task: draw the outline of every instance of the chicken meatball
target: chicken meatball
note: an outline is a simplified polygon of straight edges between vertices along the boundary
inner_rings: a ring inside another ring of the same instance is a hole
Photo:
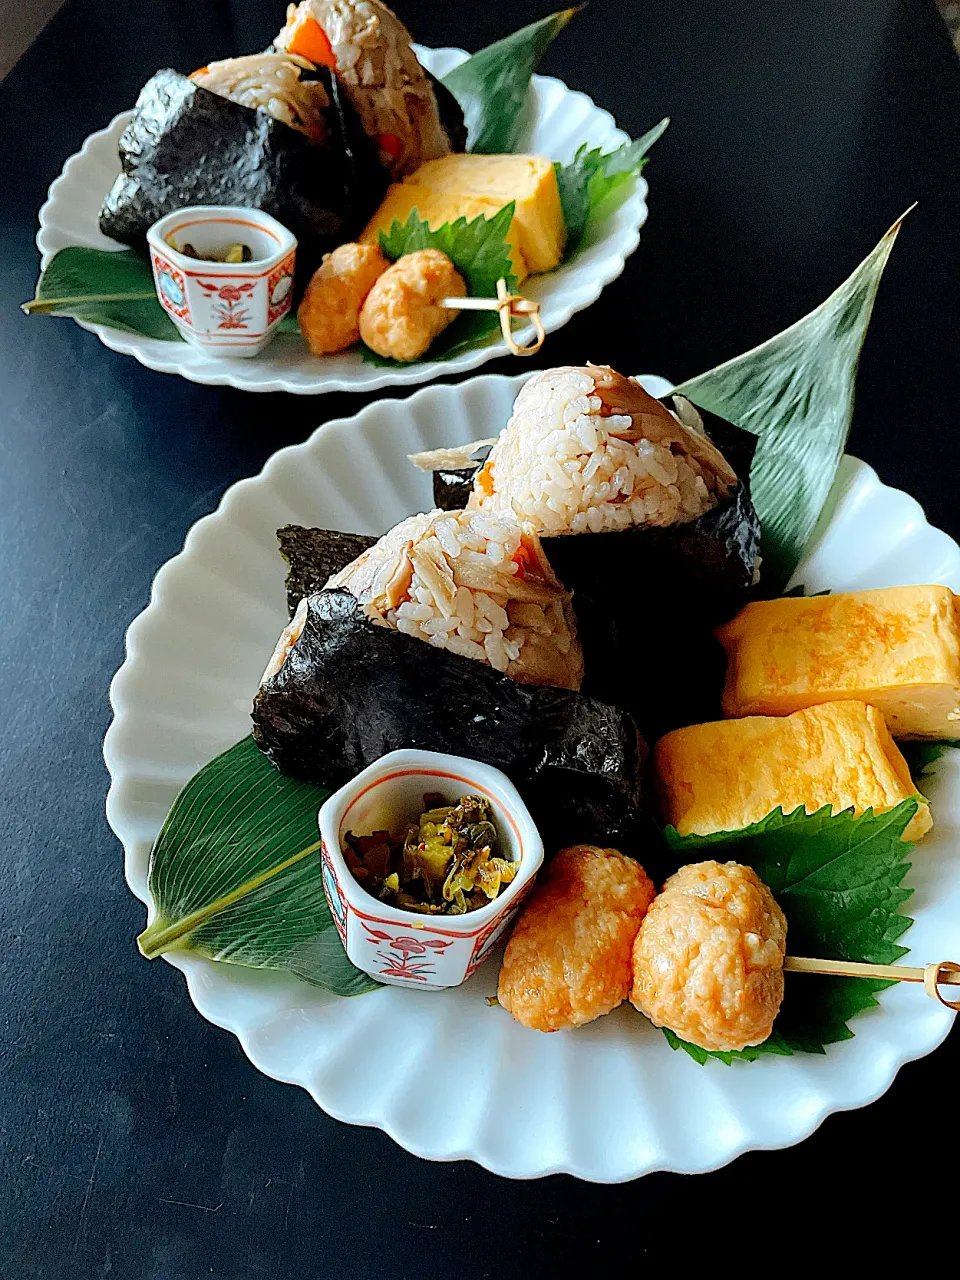
[[[359,317],[364,301],[377,280],[390,265],[377,246],[346,243],[323,257],[321,265],[311,279],[299,307],[298,316],[300,327],[312,353],[319,356],[339,352],[357,342],[360,336]]]
[[[638,928],[656,892],[641,865],[615,850],[580,844],[560,851],[549,865],[516,926],[505,951],[498,992],[499,1003],[526,1027],[547,1032],[580,1026],[612,1011],[628,997],[631,983],[631,947]]]
[[[360,335],[369,348],[381,356],[407,362],[415,360],[424,354],[441,331],[457,317],[457,312],[437,305],[442,298],[467,296],[466,284],[446,255],[436,249],[423,249],[403,256],[383,273],[370,291],[360,313],[359,323]]]
[[[784,994],[783,963],[786,946],[786,919],[770,891],[751,868],[734,863],[705,862],[686,866],[669,878],[643,920],[633,947],[633,987],[630,1001],[656,1025],[668,1028],[681,1038],[706,1050],[732,1051],[759,1044],[769,1037]]]

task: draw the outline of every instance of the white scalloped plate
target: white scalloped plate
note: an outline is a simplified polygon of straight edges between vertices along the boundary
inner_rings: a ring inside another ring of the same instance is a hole
[[[132,356],[153,370],[178,374],[197,383],[232,386],[246,391],[312,394],[333,391],[372,391],[392,385],[410,385],[466,372],[507,353],[502,343],[468,351],[446,361],[425,361],[391,369],[365,364],[356,351],[320,358],[311,356],[299,335],[280,334],[259,357],[243,361],[211,356],[186,343],[147,338],[104,326],[78,321],[111,349]],[[133,112],[118,114],[106,128],[89,136],[80,151],[69,158],[40,211],[37,241],[43,268],[57,251],[72,244],[113,251],[124,247],[104,236],[97,225],[100,206],[119,171],[117,140]],[[646,183],[641,177],[631,197],[587,237],[573,259],[547,275],[530,278],[524,285],[525,295],[541,302],[541,318],[548,334],[565,325],[575,313],[593,304],[607,284],[623,273],[626,258],[638,247],[639,229],[647,219]],[[554,78],[534,76],[535,111],[527,150],[568,162],[582,143],[609,149],[629,139],[607,112]],[[438,77],[445,74],[468,56],[462,49],[416,47],[422,63]],[[527,341],[533,330],[518,332],[518,340]]]
[[[352,999],[336,998],[287,976],[173,955],[200,1013],[236,1034],[251,1061],[267,1075],[303,1086],[326,1112],[348,1122],[379,1127],[414,1154],[435,1159],[469,1158],[504,1176],[528,1178],[563,1171],[594,1181],[621,1181],[658,1169],[691,1172],[713,1169],[749,1149],[783,1147],[803,1139],[831,1112],[870,1103],[888,1087],[901,1064],[930,1052],[947,1035],[951,1015],[917,989],[901,984],[882,993],[879,1008],[855,1019],[855,1037],[820,1056],[775,1057],[751,1064],[697,1066],[628,1006],[580,1030],[547,1036],[523,1028],[483,999],[496,990],[497,964],[490,961],[464,987],[437,995],[390,988]],[[306,443],[277,452],[259,476],[234,484],[215,512],[192,527],[182,552],[159,570],[149,606],[127,631],[127,657],[110,690],[115,716],[103,749],[112,780],[107,806],[108,819],[125,846],[127,880],[134,893],[149,905],[147,870],[149,849],[178,790],[201,765],[249,731],[249,709],[262,670],[285,621],[284,574],[273,531],[289,521],[375,534],[430,504],[429,478],[406,463],[407,453],[488,436],[504,424],[522,379],[487,375],[456,386],[432,386],[403,401],[387,399],[320,428]],[[960,591],[960,548],[928,523],[915,500],[881,484],[872,469],[849,457],[843,463],[835,500],[798,575],[810,589],[848,590],[912,582],[943,582]],[[905,938],[918,964],[957,955],[960,912],[960,861],[955,857],[960,811],[960,769],[954,758],[943,760],[929,787],[937,827],[915,854],[910,909],[917,921]],[[660,395],[669,387],[662,379],[646,379],[647,388]]]

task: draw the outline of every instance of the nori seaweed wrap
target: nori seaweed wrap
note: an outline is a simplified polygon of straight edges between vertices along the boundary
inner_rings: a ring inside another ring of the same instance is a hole
[[[289,613],[292,618],[301,600],[323,590],[330,579],[378,541],[377,537],[294,525],[288,525],[276,530],[281,554],[289,566],[285,583]]]
[[[426,466],[432,470],[432,484],[435,506],[439,509],[449,511],[457,510],[467,506],[472,494],[474,482],[478,473],[489,457],[490,447],[486,446],[472,450],[474,457],[467,465],[438,464],[431,466],[424,460],[430,458],[430,454],[413,455],[412,459],[422,468]],[[435,455],[447,451],[434,451]]]
[[[504,770],[518,786],[549,846],[601,841],[633,852],[651,831],[641,808],[641,776],[645,747],[632,718],[624,711],[567,690],[518,684],[486,665],[431,646],[398,631],[374,624],[348,591],[324,591],[303,600],[267,671],[253,707],[254,740],[282,773],[334,789],[389,751],[410,747],[465,754]]]
[[[707,508],[691,518],[692,510],[679,509],[661,523],[624,523],[625,527],[591,532],[585,515],[573,517],[585,531],[555,533],[538,523],[543,547],[560,580],[571,590],[586,667],[582,691],[631,710],[643,732],[652,739],[673,728],[719,717],[725,660],[712,628],[733,616],[751,597],[759,562],[760,525],[749,494],[749,473],[757,439],[750,433],[708,412],[698,413],[717,463],[707,450],[691,464],[690,477],[706,475],[713,487],[690,488],[690,499]],[[523,495],[511,510],[538,525],[536,502],[523,509],[524,440],[514,438],[507,456],[495,446],[486,462],[433,470],[434,499],[438,507],[451,509],[467,494],[470,505],[496,511],[497,466],[513,468],[513,492]],[[591,366],[584,370],[554,370],[537,379],[554,375],[550,411],[559,413],[572,398],[583,397],[573,412],[598,413],[583,382],[595,381],[598,393],[605,389],[601,380],[607,374],[620,400],[637,397],[637,404],[601,406],[614,412],[598,418],[598,424],[619,423],[622,437],[643,447],[647,431],[656,438],[656,422],[643,414],[642,391],[610,371]],[[430,454],[416,457],[417,465],[429,465]],[[662,488],[669,479],[676,488],[676,475],[663,476]],[[654,402],[660,414],[671,401]],[[573,375],[569,389],[561,384],[567,375]],[[659,462],[652,447],[650,468]]]
[[[298,279],[306,280],[324,253],[358,233],[382,199],[389,178],[335,76],[323,66],[310,74],[321,83],[330,106],[324,111],[325,137],[318,141],[260,108],[249,107],[203,87],[172,69],[159,70],[141,90],[134,116],[118,140],[122,172],[106,197],[100,215],[100,230],[112,238],[139,248],[149,228],[159,218],[179,208],[194,205],[229,204],[265,210],[289,228],[298,237]]]
[[[759,543],[759,523],[745,483],[740,480],[727,502],[688,524],[618,532],[543,538],[543,544],[562,581],[574,592],[574,607],[586,665],[583,691],[630,709],[651,741],[680,726],[722,718],[720,703],[725,671],[724,652],[713,634],[714,627],[734,616],[749,600]]]
[[[435,505],[438,509],[450,511],[461,509],[467,505],[476,475],[483,464],[489,451],[485,451],[471,468],[446,468],[438,469],[433,472],[433,488]]]

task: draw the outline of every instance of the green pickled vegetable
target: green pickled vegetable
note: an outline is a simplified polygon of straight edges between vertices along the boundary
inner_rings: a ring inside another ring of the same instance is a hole
[[[252,251],[248,245],[241,243],[235,243],[228,246],[225,251],[201,253],[188,241],[178,246],[170,236],[167,241],[169,247],[185,256],[202,261],[216,262],[232,264],[246,263],[253,260]]]
[[[404,837],[394,837],[384,830],[365,836],[346,833],[345,859],[355,879],[371,894],[395,907],[420,913],[459,915],[478,909],[496,898],[504,885],[515,879],[517,864],[496,854],[498,837],[489,802],[478,796],[465,796],[455,805],[447,805],[439,795],[424,795],[425,810],[416,823],[410,824]]]

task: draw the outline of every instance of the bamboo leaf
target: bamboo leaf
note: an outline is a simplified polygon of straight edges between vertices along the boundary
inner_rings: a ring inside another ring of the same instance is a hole
[[[763,344],[681,385],[678,389],[695,403],[757,434],[760,440],[751,471],[752,498],[762,520],[763,585],[782,589],[798,563],[832,487],[847,440],[852,417],[857,367],[879,282],[905,213],[843,284],[811,313]]]
[[[202,768],[178,795],[151,854],[150,887],[158,915],[137,940],[143,954],[150,958],[172,950],[187,950],[221,961],[253,967],[285,970],[340,995],[352,995],[375,989],[377,985],[349,962],[341,945],[323,893],[316,813],[328,792],[277,773],[248,737]]]
[[[35,298],[22,306],[27,314],[69,315],[79,320],[107,325],[120,330],[169,341],[182,341],[179,333],[162,308],[156,295],[151,268],[145,256],[133,250],[105,251],[79,246],[70,246],[56,253],[38,281]]]
[[[529,94],[531,78],[549,45],[577,12],[578,8],[569,8],[554,13],[519,30],[473,55],[443,77],[443,83],[454,94],[463,110],[468,132],[468,150],[484,154],[500,154],[518,151],[529,122]]]

